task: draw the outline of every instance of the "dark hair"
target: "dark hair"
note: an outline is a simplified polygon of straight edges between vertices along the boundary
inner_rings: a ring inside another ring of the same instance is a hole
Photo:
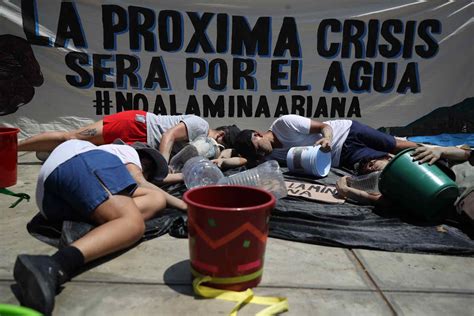
[[[161,183],[168,174],[168,164],[165,159],[157,149],[153,148],[147,144],[142,142],[135,142],[128,145],[136,150],[140,159],[147,158],[152,162],[153,166],[151,170],[147,170],[149,175],[146,180],[155,183]],[[124,141],[118,138],[119,139],[114,140],[113,144],[123,145],[127,145]]]
[[[220,131],[224,131],[225,134],[223,138],[223,144],[225,148],[234,148],[235,142],[237,136],[240,132],[241,130],[235,125],[231,125],[227,126],[221,126],[216,128],[216,130]]]
[[[354,164],[354,170],[357,175],[362,175],[367,174],[372,172],[374,171],[369,171],[367,170],[368,166],[369,163],[374,160],[385,160],[389,161],[391,158],[391,157],[387,155],[385,156],[374,158],[365,158]]]
[[[255,147],[253,143],[252,142],[252,138],[255,131],[253,130],[248,130],[248,129],[240,132],[237,136],[235,140],[235,144],[234,145],[236,150],[241,156],[250,160],[256,160],[257,158],[257,152]]]

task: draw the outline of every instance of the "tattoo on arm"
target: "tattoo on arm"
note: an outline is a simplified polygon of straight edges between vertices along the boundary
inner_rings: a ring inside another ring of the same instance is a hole
[[[86,129],[80,132],[79,131],[79,135],[84,136],[89,136],[87,137],[96,136],[97,134],[97,130],[96,128],[92,128],[90,129]]]

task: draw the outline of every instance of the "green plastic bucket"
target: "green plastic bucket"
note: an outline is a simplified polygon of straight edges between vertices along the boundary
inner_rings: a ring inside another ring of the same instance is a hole
[[[16,305],[4,304],[0,304],[0,316],[41,316],[42,314],[32,309],[25,307]]]
[[[379,189],[382,194],[391,200],[396,202],[420,217],[430,220],[438,218],[453,205],[459,193],[458,187],[454,181],[436,165],[430,165],[427,163],[420,164],[416,161],[413,161],[411,154],[414,148],[404,150],[397,154],[387,165],[382,172],[379,179]]]

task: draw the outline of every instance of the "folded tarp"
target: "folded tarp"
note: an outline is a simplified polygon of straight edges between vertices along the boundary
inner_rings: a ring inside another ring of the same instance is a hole
[[[470,256],[474,256],[474,240],[468,234],[468,227],[463,227],[457,220],[456,216],[437,223],[419,222],[410,218],[409,213],[401,209],[389,212],[380,211],[371,206],[358,205],[349,203],[339,204],[325,204],[298,197],[288,197],[278,201],[270,221],[270,237],[321,245],[351,248],[359,248],[414,253],[423,253]],[[56,247],[67,244],[78,238],[93,227],[89,225],[69,222],[63,223],[49,223],[36,216],[28,225],[28,231],[35,237]],[[186,215],[175,210],[165,209],[158,217],[147,221],[144,239],[155,238],[167,233],[176,237],[187,237]],[[339,176],[346,174],[339,169],[332,169],[328,177],[318,180],[305,177],[286,174],[285,179],[293,181],[334,185]],[[186,191],[184,184],[164,187],[166,190],[179,197]]]
[[[415,142],[435,145],[442,146],[456,146],[466,144],[470,146],[470,147],[474,147],[474,134],[470,133],[462,133],[458,134],[443,134],[428,136],[416,136],[408,137],[408,140]]]

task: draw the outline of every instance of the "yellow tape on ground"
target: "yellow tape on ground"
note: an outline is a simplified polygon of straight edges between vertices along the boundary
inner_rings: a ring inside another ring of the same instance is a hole
[[[269,297],[255,296],[252,290],[250,289],[240,292],[217,289],[202,285],[202,283],[210,282],[214,282],[214,278],[207,276],[203,276],[197,277],[193,280],[193,287],[195,294],[207,298],[212,298],[237,302],[237,303],[229,314],[231,316],[236,316],[239,309],[245,304],[252,303],[262,305],[271,305],[255,315],[259,316],[268,316],[277,314],[289,310],[289,305],[287,299],[283,297]]]

